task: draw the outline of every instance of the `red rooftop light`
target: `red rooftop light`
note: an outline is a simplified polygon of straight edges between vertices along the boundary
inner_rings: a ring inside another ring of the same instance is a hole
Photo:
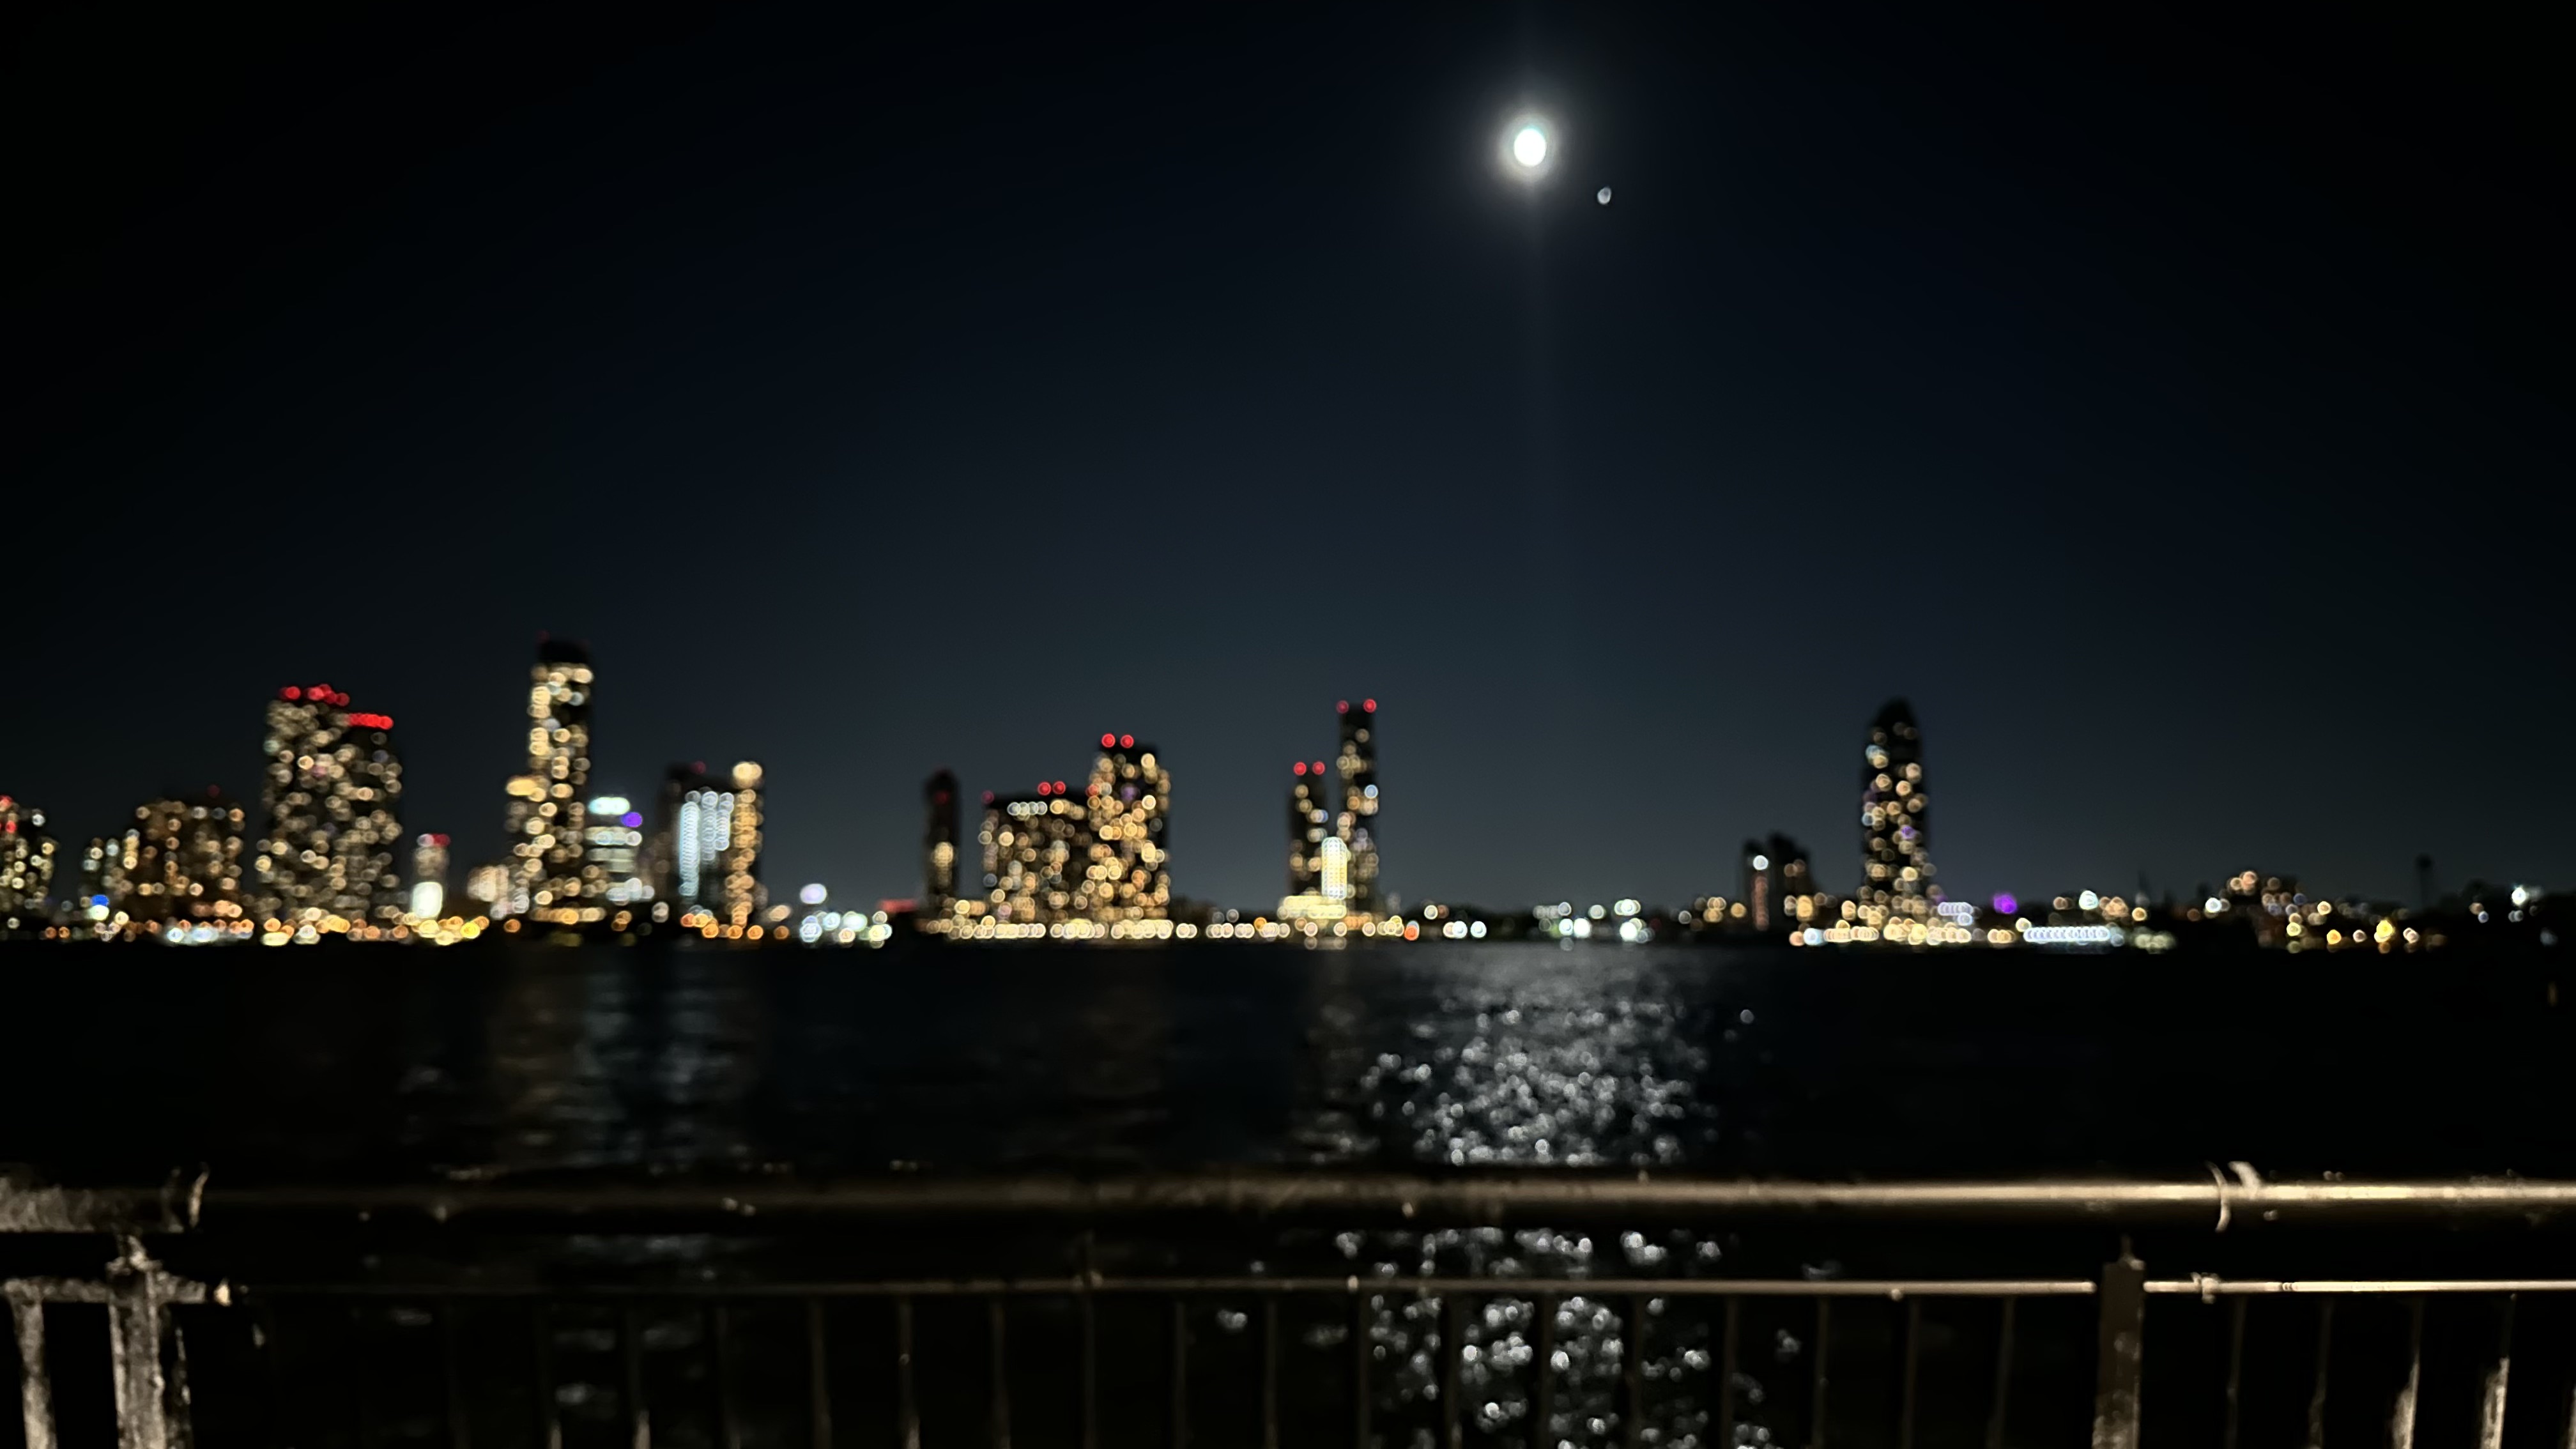
[[[1114,746],[1117,737],[1112,733],[1104,733],[1099,740],[1101,745],[1104,749]]]
[[[1054,783],[1055,792],[1060,795],[1065,794],[1067,790],[1066,783],[1060,779]]]
[[[1135,743],[1135,738],[1132,734],[1120,736],[1119,741],[1121,748],[1132,748]]]
[[[1038,783],[1036,793],[1042,798],[1049,795],[1051,788],[1048,782],[1042,781]]]
[[[1377,708],[1377,702],[1372,698],[1364,701],[1363,706],[1364,711],[1370,713],[1374,713]]]
[[[1307,764],[1301,760],[1293,764],[1293,773],[1298,776],[1304,776],[1307,772]]]
[[[995,792],[989,790],[982,792],[982,803],[989,805],[993,803],[995,799]]]
[[[303,692],[298,686],[287,686],[281,690],[281,697],[286,700],[291,701],[299,700]]]
[[[1337,703],[1337,712],[1345,715],[1348,711],[1350,706],[1348,700],[1344,700]]]
[[[1311,772],[1319,776],[1324,773],[1325,767],[1324,762],[1319,760],[1314,762],[1311,767]]]

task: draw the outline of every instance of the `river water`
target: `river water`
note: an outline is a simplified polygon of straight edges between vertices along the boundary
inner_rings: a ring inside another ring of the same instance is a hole
[[[494,948],[278,952],[12,948],[0,953],[0,1157],[87,1175],[206,1164],[230,1180],[412,1178],[464,1169],[686,1169],[779,1164],[822,1173],[1039,1165],[1099,1168],[1220,1164],[1600,1164],[1827,1177],[2124,1171],[2201,1175],[2205,1163],[2248,1159],[2268,1174],[2576,1173],[2574,1010],[2555,1005],[2552,963],[2476,957],[1873,955],[1779,949],[1467,944],[1337,950],[1201,942],[1155,949],[922,949],[869,952]]]
[[[1022,1167],[1562,1165],[1830,1178],[2135,1173],[2192,1177],[2239,1158],[2272,1175],[2576,1174],[2576,1056],[2550,958],[1908,954],[1467,943],[1323,950],[1213,942],[1148,949],[896,949],[880,952],[490,947],[269,952],[14,948],[0,955],[0,1156],[71,1177],[148,1179],[202,1165],[227,1182],[401,1180],[457,1174],[779,1170],[818,1175]],[[1823,1363],[1811,1304],[1747,1300],[1731,1422],[1718,1423],[1721,1333],[1712,1300],[1591,1301],[1575,1280],[1589,1274],[1870,1276],[1839,1242],[1563,1226],[1554,1230],[1319,1235],[1294,1271],[1535,1275],[1569,1280],[1554,1321],[1557,1443],[1618,1443],[1621,1364],[1641,1354],[1645,1442],[1678,1446],[1807,1442]],[[1440,1303],[1374,1296],[1359,1330],[1330,1302],[1286,1320],[1289,1443],[1336,1434],[1348,1332],[1369,1334],[1382,1444],[1427,1444],[1438,1421]],[[2090,1376],[2090,1305],[2026,1304],[2010,1443],[2080,1439]],[[1462,1322],[1464,1413],[1475,1442],[1527,1442],[1539,1304],[1493,1299]],[[429,1332],[426,1312],[396,1307],[359,1322],[286,1329],[291,1438],[325,1444],[364,1417],[332,1397],[370,1378],[351,1345]],[[1921,1323],[1927,1442],[1981,1442],[1999,1326],[1990,1304],[1933,1305]],[[1857,1302],[1837,1318],[1836,1442],[1887,1442],[1904,1309]],[[567,1445],[624,1443],[615,1322],[561,1313],[548,1333]],[[1245,1400],[1254,1304],[1200,1303],[1190,1311],[1201,1381],[1194,1443],[1256,1442]],[[708,1443],[705,1320],[693,1310],[642,1320],[664,1444]],[[924,1413],[955,1424],[924,1442],[984,1437],[981,1319],[942,1324],[934,1303],[921,1318]],[[1065,1396],[1069,1304],[1016,1309],[1021,1443],[1064,1442],[1065,1419],[1030,1406]],[[504,1313],[468,1335],[492,1443],[524,1430],[527,1324]],[[798,1320],[782,1320],[742,1373],[776,1380],[749,1423],[784,1443],[803,1432]],[[1137,1405],[1158,1402],[1162,1325],[1102,1320]],[[891,1358],[886,1327],[862,1305],[832,1310],[836,1376]],[[735,1244],[650,1244],[628,1270],[711,1272]],[[1159,1409],[1121,1410],[1104,1442],[1162,1443]],[[2265,1308],[2257,1339],[2306,1344],[2314,1328]],[[2083,1274],[2105,1250],[2087,1237],[2054,1266]],[[213,1417],[223,1396],[210,1349],[200,1400]],[[424,1406],[407,1422],[431,1443],[438,1419]]]

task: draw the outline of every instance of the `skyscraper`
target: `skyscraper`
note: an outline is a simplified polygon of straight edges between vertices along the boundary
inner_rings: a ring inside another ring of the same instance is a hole
[[[740,761],[723,777],[709,774],[703,762],[670,767],[653,836],[649,881],[656,903],[656,920],[703,908],[721,924],[747,925],[766,901],[759,880],[764,775],[758,764]]]
[[[253,864],[258,914],[281,922],[288,932],[329,921],[393,923],[404,906],[394,857],[400,832],[401,766],[390,735],[394,722],[388,715],[349,711],[350,695],[319,685],[284,687],[269,703],[264,751],[269,756],[262,801],[266,823]]]
[[[112,908],[137,921],[164,923],[230,922],[243,916],[245,810],[213,789],[194,799],[162,798],[137,808],[136,821],[119,839],[111,838],[103,872]],[[341,910],[351,921],[362,918]]]
[[[447,835],[425,833],[416,837],[412,859],[412,884],[409,902],[410,915],[425,920],[436,920],[445,914],[450,839]]]
[[[1339,702],[1340,744],[1336,764],[1343,796],[1334,831],[1347,852],[1351,913],[1374,915],[1381,910],[1376,834],[1379,794],[1375,776],[1376,748],[1374,731],[1377,700],[1365,699],[1355,711],[1348,700]]]
[[[0,931],[23,930],[34,924],[44,912],[56,862],[58,845],[46,830],[44,813],[10,796],[0,794]]]
[[[987,902],[991,918],[1006,925],[1048,924],[1066,919],[1073,913],[1076,861],[1088,861],[1091,841],[1086,808],[1062,782],[1041,782],[1034,794],[987,800],[980,842],[983,847]]]
[[[1759,931],[1797,923],[1811,916],[1815,891],[1811,866],[1805,849],[1785,834],[1775,833],[1766,841],[1748,839],[1743,848],[1740,902],[1745,906],[1744,922]]]
[[[1101,747],[1083,795],[1080,876],[1074,883],[1073,916],[1097,922],[1168,918],[1170,902],[1169,839],[1171,779],[1154,747],[1130,734],[1102,734]]]
[[[1320,889],[1323,847],[1332,815],[1326,805],[1325,766],[1323,761],[1293,763],[1287,818],[1289,844],[1287,897],[1314,896]]]
[[[534,919],[572,925],[604,917],[604,889],[586,893],[582,872],[590,744],[593,672],[583,646],[548,638],[540,640],[527,699],[527,770],[509,782],[508,828],[513,899],[524,893]]]
[[[958,782],[953,772],[943,768],[926,779],[923,789],[925,817],[923,898],[915,919],[944,926],[951,919],[957,897],[957,862],[960,803],[957,798]]]
[[[1900,698],[1885,703],[1870,727],[1861,772],[1862,880],[1855,898],[1855,917],[1861,925],[1880,927],[1892,921],[1919,922],[1929,919],[1939,898],[1928,850],[1929,819],[1923,768],[1921,734],[1907,702]]]
[[[591,798],[586,804],[582,874],[583,900],[595,901],[611,909],[626,907],[646,898],[650,892],[642,876],[643,817],[626,797],[605,795]]]

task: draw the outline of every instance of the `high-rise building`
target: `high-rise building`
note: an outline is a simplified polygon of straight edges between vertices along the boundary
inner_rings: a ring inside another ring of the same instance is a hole
[[[1074,884],[1073,917],[1102,923],[1168,918],[1171,898],[1168,846],[1172,781],[1153,745],[1139,742],[1133,734],[1104,734],[1084,796],[1080,875]]]
[[[135,824],[109,842],[101,876],[112,907],[134,921],[157,923],[225,923],[243,917],[245,810],[213,789],[194,799],[162,798],[139,806]]]
[[[581,870],[583,900],[598,901],[611,908],[627,907],[647,898],[650,893],[642,875],[643,817],[624,796],[595,796],[586,803],[585,854]]]
[[[448,835],[425,833],[416,837],[412,858],[412,884],[409,901],[409,914],[423,920],[437,920],[445,915],[450,841]]]
[[[960,803],[958,799],[958,781],[953,772],[942,768],[927,779],[922,790],[926,820],[923,859],[924,881],[923,899],[917,915],[918,920],[945,924],[951,919],[958,896],[957,880]]]
[[[1745,907],[1742,923],[1760,931],[1811,919],[1815,889],[1811,864],[1804,848],[1786,834],[1774,833],[1767,841],[1748,840],[1743,847],[1739,903]]]
[[[1287,896],[1292,897],[1311,896],[1319,893],[1323,848],[1332,816],[1327,806],[1324,761],[1293,763],[1287,818],[1289,844]]]
[[[391,923],[399,919],[404,903],[395,862],[400,831],[401,766],[391,738],[392,717],[348,710],[350,695],[321,684],[284,687],[268,704],[264,749],[268,759],[262,804],[266,823],[253,864],[258,915],[281,921],[289,931],[330,921]]]
[[[532,918],[564,924],[596,921],[605,917],[604,885],[595,893],[586,890],[582,869],[587,844],[584,834],[590,755],[590,724],[594,678],[586,649],[575,643],[546,638],[539,643],[527,698],[527,769],[508,785],[507,831],[511,841],[512,896],[525,895]]]
[[[660,816],[655,826],[649,880],[656,899],[656,919],[703,908],[721,924],[748,925],[766,901],[759,879],[764,776],[759,765],[740,761],[724,776],[709,775],[703,762],[672,767],[665,778]]]
[[[1884,705],[1870,727],[1861,771],[1862,879],[1854,900],[1856,921],[1867,926],[1927,921],[1940,898],[1928,849],[1929,820],[1922,757],[1921,732],[1907,702],[1900,697]]]
[[[1381,909],[1376,832],[1380,793],[1376,781],[1376,699],[1364,699],[1356,710],[1348,700],[1339,702],[1340,742],[1336,765],[1343,795],[1334,833],[1347,851],[1349,876],[1349,902],[1352,913],[1374,915]]]
[[[45,829],[44,812],[10,796],[0,794],[0,931],[21,931],[37,923],[45,911],[57,857],[57,843]]]
[[[1085,805],[1061,782],[1040,782],[1034,794],[987,800],[979,841],[983,847],[987,902],[991,918],[1007,925],[1050,924],[1072,917],[1080,861],[1088,861],[1091,837]]]

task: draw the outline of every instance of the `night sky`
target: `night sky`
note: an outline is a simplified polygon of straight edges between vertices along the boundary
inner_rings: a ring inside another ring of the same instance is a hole
[[[148,18],[98,7],[20,22],[6,53],[6,686],[0,686],[0,790],[33,800],[77,843],[158,790],[216,783],[256,799],[263,700],[278,684],[326,680],[401,722],[409,828],[454,833],[461,864],[496,852],[538,631],[587,640],[599,670],[594,789],[649,794],[669,761],[758,759],[775,790],[766,879],[865,900],[917,891],[921,779],[944,764],[975,792],[1080,776],[1103,729],[1157,741],[1174,772],[1176,889],[1247,908],[1281,893],[1288,762],[1332,755],[1336,698],[1381,700],[1386,882],[1399,895],[1505,904],[1731,891],[1739,842],[1778,829],[1807,841],[1828,889],[1855,881],[1860,740],[1882,699],[1909,696],[1924,726],[1934,855],[1950,893],[2192,886],[2252,865],[2332,891],[2411,899],[2419,851],[2443,876],[2576,883],[2565,801],[2571,712],[2566,99],[2538,25],[2452,9],[2292,15],[1819,4],[1787,6],[1206,7],[1181,25],[1119,20],[1111,7],[809,22],[728,7],[678,23],[598,14]],[[1536,190],[1497,174],[1503,124],[1525,107],[1555,122],[1559,164]]]

